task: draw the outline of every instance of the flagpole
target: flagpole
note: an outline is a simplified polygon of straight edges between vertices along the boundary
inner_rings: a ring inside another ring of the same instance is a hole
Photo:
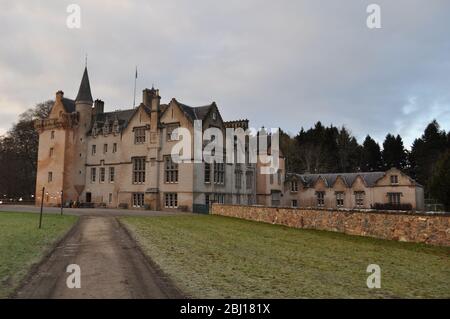
[[[135,106],[136,93],[136,89],[137,73],[137,65],[136,68],[135,78],[134,85],[134,94],[133,105],[133,109]]]

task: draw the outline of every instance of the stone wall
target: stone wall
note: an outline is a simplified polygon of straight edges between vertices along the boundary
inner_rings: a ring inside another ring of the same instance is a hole
[[[430,215],[400,212],[356,211],[323,210],[315,209],[303,209],[250,206],[212,204],[211,214],[226,216],[298,228],[323,230],[339,232],[351,235],[355,235],[410,242],[419,242],[436,245],[450,246],[450,214],[436,214]]]

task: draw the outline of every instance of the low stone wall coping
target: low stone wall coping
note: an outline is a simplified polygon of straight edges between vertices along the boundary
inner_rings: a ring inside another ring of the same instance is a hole
[[[213,203],[211,210],[211,214],[226,216],[286,226],[296,228],[313,229],[340,232],[351,235],[355,235],[402,241],[423,243],[446,246],[450,246],[450,214],[437,212],[414,212],[394,211],[331,209],[276,207],[270,207],[255,205],[228,205]]]

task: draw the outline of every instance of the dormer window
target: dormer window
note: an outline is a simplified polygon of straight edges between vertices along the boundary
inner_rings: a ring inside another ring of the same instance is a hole
[[[113,132],[114,134],[118,134],[120,129],[118,120],[116,119],[113,124]]]
[[[291,192],[298,192],[298,182],[295,180],[294,179],[291,183]]]
[[[103,127],[103,134],[105,135],[109,134],[110,130],[110,127],[109,122],[106,122]]]
[[[390,179],[391,184],[398,184],[398,175],[392,175],[391,174]]]
[[[212,119],[215,121],[217,118],[217,113],[214,111],[212,114]]]
[[[97,122],[95,122],[92,129],[92,136],[95,137],[97,136],[98,132]]]

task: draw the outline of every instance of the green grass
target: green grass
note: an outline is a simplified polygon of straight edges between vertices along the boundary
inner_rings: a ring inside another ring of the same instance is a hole
[[[75,222],[77,218],[73,216],[64,216],[45,214],[43,217],[42,229],[38,229],[39,214],[29,213],[6,213],[0,212],[0,298],[4,298],[11,294],[30,269],[33,264],[39,262],[54,242],[65,234]]]
[[[146,252],[177,284],[184,292],[193,297],[208,298],[409,298],[439,297],[450,298],[450,248],[382,240],[322,231],[304,230],[217,216],[165,216],[161,217],[125,217],[120,219],[134,234]],[[365,271],[369,264],[378,264],[381,268],[381,289],[368,289],[365,283],[369,274]]]

